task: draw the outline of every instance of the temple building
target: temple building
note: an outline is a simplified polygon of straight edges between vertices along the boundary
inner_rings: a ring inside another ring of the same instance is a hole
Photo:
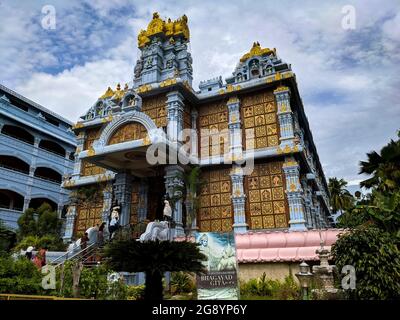
[[[135,65],[132,86],[120,85],[106,90],[73,127],[77,137],[76,158],[72,175],[62,183],[64,187],[79,192],[80,188],[94,187],[99,191],[96,200],[78,201],[74,198],[70,199],[65,235],[66,240],[79,236],[88,228],[108,219],[112,205],[116,202],[121,208],[121,225],[135,224],[162,218],[164,195],[173,197],[177,188],[183,184],[180,172],[187,172],[192,166],[200,166],[203,184],[198,193],[199,207],[191,228],[201,231],[225,232],[232,231],[241,234],[262,230],[304,230],[330,227],[330,209],[326,182],[291,66],[279,57],[276,49],[264,48],[257,42],[240,58],[231,76],[224,81],[219,77],[200,82],[198,91],[192,88],[192,58],[188,48],[190,37],[188,19],[185,15],[177,20],[164,20],[155,12],[152,21],[138,36],[138,46],[141,53]],[[181,199],[174,206],[175,236],[184,235],[187,208]]]
[[[0,84],[0,217],[0,221],[11,229],[18,229],[17,220],[27,208],[37,208],[44,202],[50,204],[60,217],[65,213],[69,200],[69,191],[61,187],[63,178],[72,172],[74,163],[74,154],[76,147],[75,135],[71,129],[73,123],[40,105],[26,98],[4,86]]]

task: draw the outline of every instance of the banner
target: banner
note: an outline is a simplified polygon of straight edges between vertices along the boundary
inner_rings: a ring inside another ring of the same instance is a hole
[[[214,300],[219,299],[228,300],[235,300],[239,299],[239,291],[237,275],[238,270],[236,256],[235,238],[233,232],[225,233],[219,233],[208,232],[204,233],[198,233],[196,237],[196,241],[199,245],[200,250],[208,259],[202,263],[207,271],[205,274],[197,275],[196,277],[198,297],[199,300]]]

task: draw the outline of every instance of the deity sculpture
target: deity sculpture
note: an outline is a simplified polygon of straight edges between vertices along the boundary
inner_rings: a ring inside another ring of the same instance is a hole
[[[164,206],[163,215],[165,220],[171,220],[172,216],[172,210],[171,208],[168,200],[164,200]]]

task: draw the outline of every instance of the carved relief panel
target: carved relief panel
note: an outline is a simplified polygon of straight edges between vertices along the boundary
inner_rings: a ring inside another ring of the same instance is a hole
[[[74,234],[83,234],[88,228],[98,225],[102,224],[103,202],[103,190],[106,186],[102,184],[95,185],[99,190],[94,200],[81,202],[77,206],[77,218],[75,224],[75,230]]]
[[[141,123],[133,122],[132,123],[128,123],[123,125],[117,129],[117,130],[112,136],[109,141],[109,145],[120,143],[127,141],[136,140],[145,138],[147,134],[147,130],[146,129]]]
[[[200,136],[199,140],[200,146],[200,157],[205,158],[203,157],[223,155],[229,151],[229,141],[228,118],[228,111],[225,100],[201,106],[199,107],[199,122]],[[210,130],[208,135],[205,129]]]
[[[284,189],[285,183],[282,169],[283,161],[277,161],[268,163],[256,164],[253,173],[245,178],[245,185],[247,197],[246,200],[246,204],[248,215],[248,219],[251,229],[284,228],[288,227],[288,211],[287,200],[285,196]]]
[[[139,199],[140,201],[139,194],[139,188],[140,182],[138,181],[133,181],[132,184],[131,204],[130,224],[137,224],[138,222],[138,213]]]
[[[232,230],[233,218],[233,211],[231,199],[231,182],[229,174],[230,169],[209,169],[202,172],[201,180],[206,182],[202,187],[200,194],[200,203],[198,215],[199,226],[201,232],[223,232]]]
[[[84,160],[82,160],[81,176],[89,176],[94,175],[101,174],[105,173],[105,169],[101,167],[99,167]],[[96,128],[92,129],[88,129],[86,132],[86,139],[84,145],[84,150],[88,150],[92,145],[94,141],[98,139],[101,133],[101,128]]]
[[[163,127],[167,126],[167,119],[166,100],[167,102],[166,96],[161,95],[161,96],[150,97],[143,99],[142,106],[142,111],[148,115],[155,123],[157,127]]]
[[[273,93],[268,91],[256,94],[248,95],[241,98],[242,103],[241,106],[241,114],[243,121],[244,134],[243,139],[245,142],[245,149],[256,149],[280,145],[279,144],[279,129],[277,119],[275,99]],[[253,131],[253,135],[249,134]]]

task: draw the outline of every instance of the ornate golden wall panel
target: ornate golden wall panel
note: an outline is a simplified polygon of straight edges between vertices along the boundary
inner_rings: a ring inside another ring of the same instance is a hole
[[[81,172],[81,176],[87,176],[101,174],[105,173],[106,170],[93,164],[89,163],[84,160],[82,160]],[[85,150],[89,149],[92,145],[94,141],[98,139],[101,133],[101,128],[94,128],[92,129],[88,129],[86,132],[86,137],[84,145],[84,150]]]
[[[256,164],[253,173],[245,178],[245,188],[247,196],[246,201],[247,220],[251,229],[285,228],[288,227],[288,209],[287,200],[284,191],[285,182],[282,169],[283,161],[276,161],[274,162]]]
[[[167,113],[166,104],[167,98],[163,95],[158,95],[160,96],[150,97],[143,99],[142,107],[142,111],[148,115],[155,123],[157,127],[163,127],[167,126]]]
[[[109,145],[116,144],[124,142],[133,140],[137,140],[145,138],[147,134],[147,130],[146,129],[141,123],[133,122],[132,123],[128,123],[123,125],[117,129],[117,131],[113,134],[108,143]]]
[[[271,90],[270,91],[244,96],[241,99],[241,114],[244,132],[243,133],[244,149],[255,149],[275,146],[279,145],[279,129],[277,119],[275,98]],[[253,131],[253,137],[251,134]]]
[[[139,186],[140,182],[138,181],[134,181],[132,184],[131,204],[131,209],[130,222],[131,224],[135,224],[138,223],[138,210],[140,199],[139,190]]]
[[[75,235],[79,234],[83,237],[84,232],[90,227],[96,226],[96,224],[100,225],[102,223],[103,201],[103,190],[105,186],[103,184],[99,184],[95,186],[99,188],[98,197],[93,201],[88,201],[81,203],[77,206],[77,217],[75,223]]]
[[[208,156],[223,155],[229,151],[228,111],[225,100],[220,101],[200,106],[199,111],[199,126],[200,132],[199,143],[200,157],[204,158]],[[208,135],[201,129],[208,129],[209,133]]]
[[[199,198],[200,202],[198,217],[200,231],[205,232],[224,232],[232,230],[233,218],[233,209],[231,201],[231,190],[230,169],[204,169],[201,175],[201,179],[206,182],[202,187]]]

